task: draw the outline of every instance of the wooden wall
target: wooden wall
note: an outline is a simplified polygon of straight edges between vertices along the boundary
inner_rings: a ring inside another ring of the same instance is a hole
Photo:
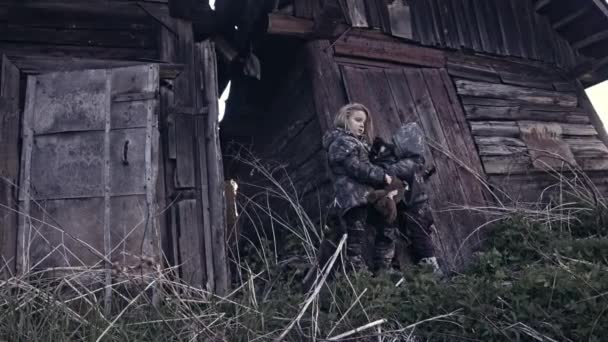
[[[413,0],[405,1],[365,0],[340,1],[348,23],[355,27],[378,29],[387,34],[409,39],[424,45],[457,50],[470,50],[497,55],[519,57],[553,63],[562,67],[570,67],[576,64],[578,58],[568,43],[553,30],[548,19],[535,12],[533,2],[529,0]],[[309,18],[324,16],[323,8],[312,0],[294,0],[294,15]]]
[[[590,107],[586,106],[586,100],[577,83],[568,81],[559,70],[549,67],[497,60],[458,56],[448,60],[448,70],[454,82],[486,173],[490,181],[504,189],[513,200],[520,201],[536,202],[544,189],[558,182],[558,178],[543,171],[568,171],[572,168],[587,172],[602,192],[606,194],[604,179],[608,170],[608,148],[605,143],[603,126]]]
[[[34,0],[25,2],[1,2],[0,7],[0,50],[9,55],[38,55],[82,57],[104,59],[146,60],[150,61],[159,60],[160,28],[164,25],[168,26],[169,11],[167,1],[155,2],[117,1],[109,0],[93,2],[83,0],[71,2]]]
[[[9,57],[17,66],[17,86],[12,82],[9,64],[3,62],[2,115],[0,122],[0,139],[18,140],[18,136],[4,135],[4,129],[14,124],[6,109],[14,104],[12,100],[7,103],[4,98],[19,90],[19,76],[54,71],[109,68],[144,63],[161,63],[160,101],[162,110],[159,120],[161,139],[159,174],[156,190],[156,201],[161,217],[161,239],[169,263],[181,265],[180,276],[194,286],[207,288],[221,294],[228,290],[228,279],[225,252],[225,215],[223,205],[223,177],[217,117],[217,86],[215,51],[213,45],[208,42],[196,46],[191,21],[171,18],[168,0],[136,1],[105,0],[94,2],[86,0],[33,0],[25,2],[5,1],[0,2],[0,53]],[[8,190],[0,186],[0,205],[10,200]],[[13,150],[2,146],[1,153],[14,159]],[[15,219],[3,215],[0,224],[5,232],[6,222]],[[6,170],[0,169],[2,176],[11,178],[11,168],[7,166]],[[3,242],[15,238],[4,233]]]

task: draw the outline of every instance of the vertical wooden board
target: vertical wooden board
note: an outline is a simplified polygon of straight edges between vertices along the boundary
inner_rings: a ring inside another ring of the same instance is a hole
[[[515,23],[515,19],[510,0],[496,1],[498,20],[499,25],[500,23],[500,31],[506,54],[513,56],[521,56],[521,35]]]
[[[182,107],[189,107],[193,106],[195,97],[194,94],[195,75],[194,62],[194,40],[192,24],[193,23],[178,19],[176,23],[177,27],[178,40],[177,45],[177,62],[183,64],[184,64],[184,69],[176,79],[174,88],[175,90],[175,106]]]
[[[505,54],[505,43],[502,37],[499,18],[499,14],[497,6],[500,1],[506,1],[504,0],[483,0],[485,11],[487,17],[486,22],[488,23],[487,28],[489,32],[490,39],[492,40],[494,47],[494,52],[497,54]]]
[[[438,1],[439,11],[440,16],[445,40],[447,46],[455,49],[459,48],[460,44],[458,36],[457,26],[455,22],[454,11],[451,7],[451,2],[448,0],[442,0]]]
[[[366,13],[367,11],[368,26],[372,28],[383,28],[382,23],[381,14],[378,7],[379,3],[377,0],[366,0],[365,3]]]
[[[375,134],[388,141],[392,135],[394,128],[399,126],[400,120],[396,117],[392,99],[387,100],[390,93],[386,91],[388,86],[381,71],[373,71],[351,67],[342,66],[343,75],[347,91],[349,102],[357,102],[362,104],[369,108],[372,113],[374,124]],[[384,100],[377,98],[379,96],[383,96]]]
[[[484,51],[481,42],[480,32],[478,26],[478,20],[476,14],[475,7],[473,3],[474,0],[459,0],[462,2],[456,5],[462,6],[461,10],[464,15],[465,29],[465,36],[469,36],[468,40],[470,43],[469,47],[476,51]]]
[[[34,199],[86,197],[102,195],[102,176],[103,156],[99,151],[103,151],[104,137],[103,132],[83,132],[79,133],[66,133],[35,137],[31,157],[31,183]],[[21,200],[26,200],[22,196]]]
[[[0,178],[0,203],[3,207],[0,211],[0,267],[5,270],[0,274],[0,278],[14,274],[16,253],[18,220],[16,212],[12,212],[11,209],[17,209],[16,186],[19,181],[19,166],[20,162],[19,145],[19,136],[20,114],[19,107],[20,81],[20,72],[6,56],[2,56],[2,62],[0,74],[0,161]]]
[[[481,46],[483,51],[491,53],[495,52],[495,48],[490,36],[488,26],[490,25],[489,20],[486,13],[485,7],[485,1],[471,0],[474,7],[475,14],[475,18],[477,22],[477,28],[478,28]]]
[[[418,120],[418,115],[414,101],[410,92],[410,88],[402,69],[388,69],[384,71],[386,76],[395,106],[402,123],[417,122]]]
[[[450,6],[453,12],[455,29],[457,30],[459,46],[466,48],[473,48],[471,41],[469,23],[466,19],[464,3],[464,0],[450,0]]]
[[[186,200],[176,203],[179,233],[179,249],[181,265],[182,277],[184,281],[193,286],[200,288],[204,288],[204,265],[201,259],[201,251],[203,250],[202,239],[200,229],[200,213],[197,209],[197,200]]]
[[[24,242],[26,249],[29,245],[30,267],[39,264],[39,268],[70,266],[76,267],[100,265],[103,261],[104,249],[104,234],[103,225],[104,213],[103,197],[91,198],[41,201],[32,205],[31,214],[33,218],[32,230]]]
[[[520,7],[521,0],[510,0],[511,5],[512,17],[514,22],[516,33],[517,45],[520,51],[520,56],[524,58],[529,58],[529,51],[527,39],[528,41],[529,37],[524,33],[525,25],[524,18],[525,20],[525,14],[522,14]]]
[[[436,143],[442,146],[446,146],[446,140],[442,130],[441,125],[436,115],[436,111],[426,87],[425,81],[421,71],[414,69],[405,69],[404,72],[406,78],[412,95],[415,100],[416,107],[419,114],[419,119],[424,129],[427,134],[427,138]]]
[[[524,49],[528,49],[527,53],[530,59],[538,59],[537,42],[535,26],[534,21],[534,11],[532,7],[532,2],[525,0],[516,0],[515,3],[515,11],[516,15],[522,20],[522,36],[524,45]]]
[[[219,124],[218,119],[219,115],[218,102],[219,95],[217,85],[217,64],[215,50],[213,43],[206,41],[196,46],[201,58],[205,81],[204,98],[208,107],[207,125],[205,131],[207,142],[207,161],[209,190],[210,224],[212,231],[213,246],[214,290],[218,295],[226,295],[229,287],[228,270],[228,263],[226,247],[226,218],[224,188],[224,175],[219,132]]]
[[[202,247],[203,265],[205,268],[206,279],[211,283],[215,278],[214,267],[213,240],[213,236],[210,222],[211,218],[210,207],[210,193],[208,174],[207,149],[207,142],[206,127],[207,123],[204,116],[197,116],[195,119],[195,124],[197,155],[198,160],[197,171],[198,175],[197,180],[197,186],[200,190],[199,194],[199,207],[202,225],[201,227]]]
[[[175,171],[175,188],[179,189],[188,188],[193,188],[195,185],[195,179],[194,152],[194,130],[193,119],[191,116],[182,114],[175,114],[176,148],[177,153]]]
[[[311,77],[315,109],[322,131],[324,131],[333,126],[333,121],[335,114],[347,101],[345,90],[339,68],[331,53],[329,41],[316,41],[307,43],[306,49],[308,70]]]
[[[419,41],[424,45],[434,45],[435,41],[434,37],[433,30],[432,20],[430,20],[430,14],[429,3],[425,0],[411,0],[412,12],[412,17],[414,20],[414,34],[418,36]]]
[[[544,17],[537,13],[534,13],[536,34],[538,41],[539,60],[546,62],[554,62],[553,49],[550,36],[552,32],[548,23],[548,19]]]
[[[33,127],[35,134],[41,134],[74,131],[97,130],[103,130],[105,122],[104,113],[98,109],[103,107],[106,99],[105,89],[106,75],[106,70],[90,70],[86,71],[79,71],[55,73],[40,75],[35,78],[37,83],[35,99],[34,123]]]
[[[439,0],[427,0],[429,8],[429,15],[428,20],[432,21],[433,27],[432,31],[435,37],[435,41],[437,45],[442,46],[446,46],[446,36],[444,31],[444,27],[441,18],[441,12],[439,4]]]

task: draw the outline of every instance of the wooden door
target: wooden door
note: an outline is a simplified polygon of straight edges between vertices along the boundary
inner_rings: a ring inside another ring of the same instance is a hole
[[[22,135],[23,135],[19,200],[23,214],[19,223],[17,268],[19,272],[25,273],[33,269],[45,269],[59,267],[109,268],[112,262],[123,271],[131,267],[138,275],[142,264],[150,265],[150,260],[159,261],[158,227],[155,212],[155,195],[157,171],[159,71],[157,65],[142,65],[132,67],[52,73],[28,77]]]
[[[17,213],[18,207],[16,201],[19,172],[19,106],[20,74],[18,69],[3,55],[2,60],[2,67],[0,71],[0,278],[9,278],[15,271],[15,262],[17,227]]]
[[[430,180],[430,195],[436,223],[438,243],[442,247],[445,260],[459,265],[459,256],[469,254],[472,239],[462,248],[461,243],[484,222],[484,218],[465,208],[472,206],[485,205],[486,201],[483,187],[479,179],[484,175],[478,155],[453,85],[445,69],[409,68],[389,68],[342,66],[341,70],[349,101],[362,103],[372,111],[377,135],[389,140],[394,131],[403,123],[418,122],[425,132],[429,148],[427,160],[436,166],[437,172]]]

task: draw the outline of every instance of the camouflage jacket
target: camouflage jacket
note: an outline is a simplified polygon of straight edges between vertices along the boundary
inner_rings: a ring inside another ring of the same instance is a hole
[[[334,186],[337,204],[343,213],[352,208],[367,204],[366,196],[370,190],[383,187],[385,181],[386,171],[380,167],[372,164],[369,159],[369,155],[370,147],[368,143],[359,139],[344,129],[337,128],[329,131],[323,136],[323,146],[327,151],[329,166],[334,178]]]

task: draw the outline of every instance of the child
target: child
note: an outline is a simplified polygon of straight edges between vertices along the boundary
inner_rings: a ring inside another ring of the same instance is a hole
[[[334,187],[336,195],[335,201],[340,211],[348,235],[347,246],[347,255],[355,270],[363,270],[367,268],[363,258],[363,245],[367,235],[366,228],[368,213],[371,209],[366,196],[375,189],[380,189],[392,183],[392,177],[381,167],[372,164],[369,159],[370,143],[373,139],[373,125],[369,110],[361,104],[352,103],[340,108],[334,121],[334,127],[323,136],[323,146],[327,150],[329,166],[334,178]],[[381,269],[390,267],[394,253],[394,227],[379,227],[376,236],[375,249],[376,268]]]
[[[425,187],[426,180],[435,172],[434,168],[424,170],[424,157],[418,154],[414,155],[402,152],[401,159],[398,155],[395,145],[386,142],[380,138],[376,138],[371,150],[370,159],[373,163],[385,169],[391,175],[409,184],[404,200],[397,203],[398,223],[399,228],[411,241],[414,261],[423,264],[430,264],[435,273],[441,276],[442,272],[438,265],[431,237],[434,221],[428,200]],[[402,143],[411,147],[407,144],[417,140],[415,136],[423,137],[423,134],[415,124],[409,124],[401,128],[400,132]]]

